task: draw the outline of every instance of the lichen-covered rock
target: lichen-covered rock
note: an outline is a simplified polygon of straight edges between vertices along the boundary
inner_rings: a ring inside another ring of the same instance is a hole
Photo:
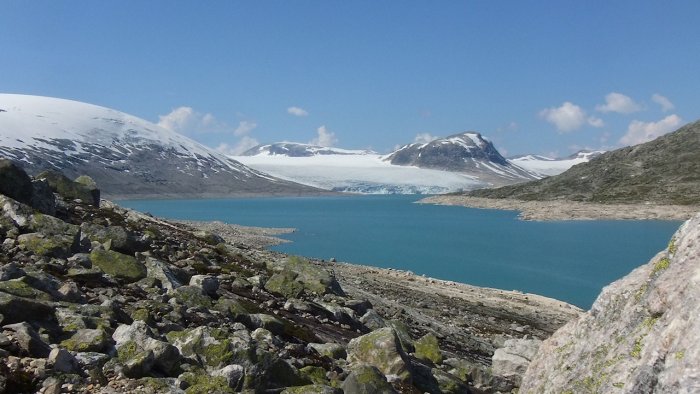
[[[96,242],[103,245],[104,249],[117,251],[128,254],[133,254],[136,250],[134,241],[124,227],[116,225],[108,226],[104,226],[96,224],[86,223],[81,224],[80,228],[81,232],[81,244],[87,239],[87,243]]]
[[[407,358],[402,349],[395,331],[389,327],[376,330],[370,333],[351,340],[348,345],[347,350],[347,362],[357,364],[368,364],[378,368],[385,375],[391,375],[404,382],[410,383],[411,377],[410,367]]]
[[[289,298],[297,298],[304,292],[304,285],[295,279],[299,276],[295,273],[290,271],[283,271],[278,273],[273,274],[264,286],[266,290],[274,294],[280,295]]]
[[[277,318],[271,315],[259,313],[260,314],[250,314],[241,316],[240,319],[249,329],[253,330],[259,328],[263,328],[268,330],[274,334],[282,334],[284,331],[284,322]]]
[[[621,393],[653,393],[700,392],[700,291],[700,214],[682,225],[673,237],[667,250],[661,252],[648,263],[634,270],[626,276],[603,289],[590,311],[564,326],[542,344],[537,354],[530,364],[522,382],[520,393],[600,392]]]
[[[432,333],[428,333],[414,342],[415,350],[415,356],[419,359],[431,362],[435,364],[439,364],[442,363],[442,356],[437,339]]]
[[[36,255],[50,257],[67,257],[71,255],[71,251],[75,248],[76,242],[74,237],[63,235],[49,235],[40,233],[35,233],[22,234],[18,238],[18,244],[24,249]]]
[[[48,294],[33,287],[26,283],[25,277],[6,281],[0,281],[0,292],[11,294],[20,297],[40,300],[51,301],[52,297]]]
[[[314,350],[321,355],[328,357],[332,359],[346,359],[347,355],[345,347],[339,344],[331,343],[309,343],[308,347]]]
[[[397,391],[388,383],[386,378],[379,369],[371,365],[361,364],[353,368],[351,372],[342,384],[342,389],[345,394],[397,394]]]
[[[235,393],[234,389],[230,388],[225,377],[219,376],[211,376],[207,373],[186,372],[179,377],[179,380],[185,383],[186,387],[186,394],[208,394],[212,393],[221,394]]]
[[[360,322],[364,325],[371,330],[374,330],[388,326],[386,322],[374,309],[370,309],[360,318]],[[409,351],[405,347],[404,350]]]
[[[231,364],[226,366],[221,369],[213,371],[211,374],[212,376],[225,378],[230,388],[236,390],[242,386],[245,373],[245,370],[243,366],[235,364]]]
[[[79,199],[85,203],[91,204],[95,206],[99,206],[99,192],[97,195],[97,199],[95,199],[95,195],[91,189],[80,183],[74,182],[60,173],[55,171],[44,171],[36,176],[35,179],[41,179],[46,180],[53,191],[66,199],[71,200]]]
[[[327,294],[333,294],[342,295],[344,294],[336,279],[327,271],[321,267],[311,263],[307,260],[296,256],[291,256],[279,263],[275,262],[271,262],[269,267],[277,273],[265,285],[266,289],[271,292],[282,295],[288,298],[297,298],[303,292],[320,295]]]
[[[176,347],[177,347],[183,356],[199,361],[202,367],[213,369],[219,369],[231,364],[239,364],[245,366],[249,366],[254,364],[254,350],[250,342],[250,338],[242,335],[230,335],[225,331],[207,327],[198,327],[192,330],[174,331],[167,334],[168,341]]]
[[[212,299],[207,295],[203,293],[202,288],[193,286],[180,286],[170,293],[179,302],[189,307],[197,307],[212,308]]]
[[[114,332],[112,338],[115,342],[119,360],[130,369],[132,377],[140,377],[148,374],[152,366],[168,376],[172,376],[179,371],[179,364],[181,357],[179,350],[174,346],[166,342],[153,338],[154,334],[144,321],[135,321],[130,325],[120,325]]]
[[[111,339],[107,333],[102,329],[79,329],[72,337],[62,342],[61,345],[69,350],[77,352],[103,352],[107,350],[107,346],[111,343]]]
[[[100,200],[100,195],[101,193],[96,182],[89,176],[85,175],[81,175],[74,180],[74,182],[82,186],[89,191],[92,197],[92,204],[98,207]]]
[[[134,282],[146,277],[147,270],[144,264],[140,262],[134,257],[110,250],[105,250],[95,249],[90,254],[90,259],[93,265],[101,269],[114,278],[129,283]]]
[[[20,297],[5,293],[0,292],[0,315],[2,318],[1,324],[5,324],[18,323],[28,321],[43,321],[52,319],[54,315],[54,308],[51,303]]]
[[[340,390],[325,385],[315,384],[313,385],[309,385],[293,387],[289,387],[283,390],[280,394],[338,394]]]

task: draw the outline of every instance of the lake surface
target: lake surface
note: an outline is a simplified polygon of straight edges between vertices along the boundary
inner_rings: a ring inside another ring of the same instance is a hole
[[[603,287],[644,263],[665,247],[680,223],[668,221],[580,221],[528,222],[517,220],[517,212],[414,204],[421,196],[360,196],[187,200],[142,200],[120,201],[121,205],[166,218],[197,220],[215,220],[250,226],[279,227],[295,227],[297,232],[282,236],[294,242],[272,248],[281,252],[319,258],[406,270],[433,277],[476,285],[541,294],[588,308]]]

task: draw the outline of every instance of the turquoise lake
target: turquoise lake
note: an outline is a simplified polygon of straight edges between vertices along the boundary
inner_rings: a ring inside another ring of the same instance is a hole
[[[433,277],[481,286],[535,293],[563,300],[584,308],[590,307],[603,286],[623,276],[664,248],[681,222],[663,221],[581,221],[525,222],[517,219],[517,212],[415,204],[423,196],[357,196],[189,200],[140,200],[120,201],[120,205],[165,218],[196,220],[215,220],[242,225],[270,227],[294,227],[298,231],[281,236],[293,242],[272,248],[281,252],[324,259],[335,258],[339,261],[406,270]]]

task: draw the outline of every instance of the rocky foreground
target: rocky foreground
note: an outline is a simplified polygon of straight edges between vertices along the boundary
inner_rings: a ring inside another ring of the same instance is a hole
[[[567,322],[586,318],[579,309],[561,302],[529,294],[481,288],[423,277],[407,272],[304,259],[264,250],[274,233],[213,223],[173,223],[123,208],[99,198],[99,191],[89,178],[68,179],[50,171],[32,179],[8,161],[0,161],[0,393],[232,393],[515,393],[531,360],[551,351],[551,343],[539,344]],[[695,322],[697,313],[683,309],[657,313],[659,306],[650,312],[654,322],[640,323],[646,331],[635,332],[629,358],[647,360],[657,347],[646,342],[657,327],[667,327],[663,316],[674,316]],[[641,294],[645,304],[656,296],[656,284],[682,256],[692,263],[691,240],[672,244],[670,260],[658,260]],[[687,345],[671,347],[669,355],[684,362],[673,376],[687,372],[697,376],[698,359],[692,336],[684,335]],[[597,373],[575,338],[570,337],[576,351],[566,364]],[[575,387],[544,377],[544,388],[556,392]],[[686,301],[697,306],[692,285],[678,288],[692,296]],[[661,305],[684,303],[663,293]],[[652,376],[661,369],[656,361],[644,376]],[[685,269],[682,278],[694,284],[695,278]],[[559,367],[537,361],[554,372]]]
[[[506,198],[493,198],[475,197],[463,195],[440,195],[426,198],[419,201],[420,203],[461,206],[473,208],[508,210],[520,211],[519,218],[525,220],[545,221],[550,220],[687,220],[700,210],[700,206],[694,205],[661,205],[636,203],[622,204],[601,204],[586,202],[563,200],[529,201]]]
[[[5,393],[114,392],[172,393],[247,392],[323,393],[422,392],[455,393],[508,391],[516,386],[527,359],[505,352],[501,368],[492,358],[496,350],[514,339],[529,344],[547,337],[580,311],[566,304],[533,295],[478,288],[416,276],[410,273],[307,260],[264,250],[274,232],[229,226],[221,223],[174,223],[122,208],[99,198],[99,191],[89,177],[72,181],[51,171],[32,179],[10,162],[0,162],[0,358],[0,391]]]

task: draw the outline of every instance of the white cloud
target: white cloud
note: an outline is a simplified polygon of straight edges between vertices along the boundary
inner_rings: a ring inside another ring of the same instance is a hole
[[[593,116],[589,116],[587,120],[588,124],[596,128],[600,128],[605,126],[605,122],[600,118],[595,117]]]
[[[249,133],[257,127],[257,123],[250,121],[240,121],[238,126],[237,127],[233,132],[235,136],[241,136],[245,135]]]
[[[586,112],[579,106],[567,101],[558,107],[553,107],[544,109],[539,112],[539,116],[548,122],[554,124],[558,131],[562,133],[570,132],[579,128],[586,122]]]
[[[338,141],[334,133],[328,130],[326,126],[322,124],[317,130],[317,137],[311,140],[309,144],[322,146],[325,147],[331,147],[335,145]]]
[[[256,139],[249,136],[243,136],[233,147],[225,143],[221,143],[220,145],[215,148],[215,150],[222,153],[226,155],[234,156],[239,155],[244,152],[254,147],[259,145],[259,143]]]
[[[657,122],[643,122],[636,120],[632,121],[629,125],[626,134],[619,140],[620,144],[627,145],[634,145],[650,141],[658,137],[674,130],[680,126],[682,122],[682,120],[678,115],[672,114]]]
[[[663,112],[667,112],[675,109],[675,107],[673,103],[666,97],[657,93],[656,93],[652,95],[652,101],[660,105]]]
[[[160,115],[158,125],[168,130],[183,134],[192,134],[210,132],[220,132],[228,130],[226,125],[218,122],[214,115],[210,113],[199,113],[192,108],[186,106],[182,106],[172,110],[171,112],[165,115]]]
[[[308,111],[305,110],[299,107],[293,106],[288,108],[287,107],[287,112],[292,115],[300,117],[303,117],[308,116]]]
[[[190,107],[183,106],[172,110],[169,114],[165,115],[160,115],[158,125],[166,129],[173,131],[180,132],[184,130],[192,121],[195,114],[194,110]]]
[[[434,136],[429,133],[419,133],[415,136],[414,141],[416,143],[428,143],[432,141],[437,139],[439,137]]]
[[[612,92],[605,96],[606,103],[595,107],[597,111],[606,113],[613,112],[624,114],[628,114],[642,110],[642,106],[637,103],[630,97],[620,93]]]

